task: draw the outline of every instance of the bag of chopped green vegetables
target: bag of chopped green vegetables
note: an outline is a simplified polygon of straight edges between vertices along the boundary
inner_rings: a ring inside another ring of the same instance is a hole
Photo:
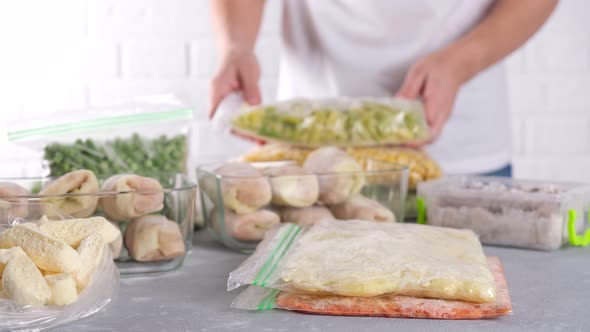
[[[267,141],[287,143],[293,145],[308,147],[316,147],[328,145],[347,146],[369,146],[389,144],[394,145],[423,141],[429,137],[429,130],[424,115],[422,102],[398,98],[332,98],[330,99],[294,99],[261,106],[247,107],[234,114],[230,121],[233,130],[243,135]]]
[[[52,114],[50,118],[35,118],[12,126],[7,134],[9,141],[43,151],[44,161],[44,176],[60,176],[71,171],[82,169],[92,170],[99,178],[106,178],[114,174],[127,173],[155,176],[159,174],[186,173],[189,147],[188,140],[189,129],[194,112],[187,103],[172,95],[156,95],[134,98],[127,102],[107,107],[63,112]]]

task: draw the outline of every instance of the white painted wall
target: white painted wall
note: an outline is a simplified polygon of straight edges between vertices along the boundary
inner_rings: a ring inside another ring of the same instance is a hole
[[[11,122],[54,112],[61,109],[78,109],[109,104],[136,95],[164,92],[174,92],[188,95],[197,108],[199,136],[209,143],[201,145],[200,154],[217,155],[225,141],[210,138],[210,130],[205,120],[208,80],[215,70],[216,58],[207,0],[5,0],[0,3],[0,102],[2,116],[0,122],[0,176],[34,175],[38,170],[36,157],[6,143],[2,133]],[[516,176],[521,177],[590,181],[590,55],[590,27],[587,16],[590,11],[590,0],[562,0],[556,13],[537,36],[508,60],[509,78],[514,134],[514,164]],[[281,0],[268,0],[263,27],[257,46],[257,51],[262,67],[262,85],[265,102],[274,99],[278,62],[278,37]]]

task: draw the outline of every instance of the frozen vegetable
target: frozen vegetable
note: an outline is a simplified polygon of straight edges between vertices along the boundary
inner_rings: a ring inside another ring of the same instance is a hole
[[[334,219],[334,215],[332,213],[327,207],[323,206],[309,206],[311,207],[299,208],[283,208],[280,210],[281,214],[281,220],[284,222],[291,222],[295,223],[299,225],[309,225],[320,221],[324,219]]]
[[[53,305],[62,306],[70,304],[77,301],[78,297],[78,292],[76,287],[76,283],[72,274],[68,273],[63,273],[59,274],[54,274],[45,276],[44,278],[51,291],[51,296],[47,303],[49,305]]]
[[[106,178],[114,174],[123,173],[158,174],[180,173],[184,172],[187,151],[185,134],[172,137],[162,136],[155,139],[148,139],[136,134],[127,139],[119,138],[102,142],[89,139],[83,140],[78,139],[71,144],[54,143],[46,146],[44,157],[48,162],[52,176],[60,176],[77,169],[85,169],[92,170],[99,178]]]
[[[260,170],[246,163],[228,163],[214,170],[214,173],[221,177],[220,183],[223,202],[224,206],[238,214],[246,214],[251,213],[270,203],[272,196],[271,186],[268,178],[264,176]],[[217,195],[215,188],[204,188],[209,190],[209,196],[216,199]],[[208,180],[205,186],[213,186]]]
[[[83,195],[86,194],[96,194],[99,190],[98,181],[94,173],[88,170],[76,170],[62,176],[51,182],[41,190],[40,195],[49,197],[42,198],[42,202],[50,203],[67,215],[79,218],[83,218],[91,216],[96,210],[98,203],[98,196],[94,195]],[[66,194],[74,194],[72,195],[64,195]]]
[[[227,209],[223,211],[223,216],[219,214],[219,209],[216,208],[211,211],[211,215],[210,217],[213,223],[213,227],[217,234],[227,234],[235,239],[245,241],[257,241],[261,240],[266,232],[274,226],[280,223],[280,218],[278,214],[272,211],[264,209],[253,212],[248,214],[240,215],[233,213]],[[221,223],[222,217],[225,229],[221,229]]]
[[[279,206],[302,207],[313,205],[318,199],[319,195],[319,186],[317,177],[299,166],[293,165],[288,165],[284,166],[272,167],[263,170],[263,174],[269,177],[272,193],[272,203]]]
[[[131,257],[137,261],[143,262],[147,262],[171,259],[185,254],[185,245],[183,235],[177,223],[169,220],[166,217],[158,215],[147,215],[134,220],[130,223],[125,231],[124,238],[124,243]]]
[[[118,228],[102,217],[89,217],[91,218],[77,219],[68,219],[44,222],[39,225],[39,231],[49,236],[63,241],[70,246],[77,248],[84,239],[93,234],[96,233],[100,234],[106,243],[110,243],[116,241],[117,238],[121,236],[121,232]]]
[[[7,263],[2,276],[2,287],[7,297],[19,304],[23,305],[42,306],[51,298],[51,291],[43,276],[33,261],[26,255],[16,255]]]
[[[83,239],[77,249],[81,261],[81,265],[79,269],[73,273],[73,275],[77,288],[79,292],[86,288],[90,282],[93,276],[103,259],[105,242],[104,238],[98,233],[94,233]]]
[[[79,295],[93,279],[105,258],[104,251],[106,243],[100,234],[99,228],[86,224],[90,229],[97,230],[81,241],[76,250],[64,242],[58,239],[41,232],[38,227],[33,227],[34,223],[16,225],[0,233],[0,248],[10,248],[0,250],[0,266],[2,278],[1,296],[22,305],[43,306],[64,306],[77,301]],[[78,223],[63,223],[63,232],[57,234],[65,234],[68,230],[79,231]],[[56,221],[50,221],[46,218],[42,218],[40,226],[45,226]],[[102,284],[109,288],[99,291],[110,291],[112,285]],[[110,272],[115,273],[114,267],[110,266]],[[94,301],[91,294],[87,301]],[[96,221],[96,218],[87,219]]]
[[[17,255],[26,255],[22,249],[23,248],[17,247],[11,247],[13,248],[5,249],[0,249],[0,278],[8,261]]]
[[[335,205],[331,205],[330,209],[336,218],[341,219],[356,219],[381,222],[395,222],[395,216],[391,210],[385,207],[378,202],[360,195],[355,195],[346,201]]]
[[[338,145],[343,146],[351,146],[383,144],[398,144],[427,139],[429,134],[420,102],[406,100],[385,98],[383,99],[353,99],[297,100],[281,102],[273,105],[255,107],[240,113],[233,119],[232,124],[235,129],[260,138],[306,146]]]
[[[363,186],[365,181],[361,166],[351,157],[342,150],[335,147],[324,147],[316,150],[307,156],[303,166],[306,170],[317,175],[319,183],[320,192],[319,199],[323,204],[337,204],[345,201],[352,196],[360,192]]]
[[[132,174],[125,174],[109,177],[103,184],[101,188],[101,192],[110,192],[119,193],[116,195],[109,195],[103,196],[100,200],[100,204],[106,216],[112,221],[124,221],[161,210],[163,207],[164,194],[162,185],[157,180]]]
[[[44,270],[55,272],[75,272],[81,267],[81,261],[79,255],[75,250],[64,242],[33,229],[17,225],[0,234],[0,247],[5,249],[15,247],[21,247],[24,251],[38,267]]]
[[[28,190],[18,184],[6,182],[0,182],[0,201],[5,201],[11,203],[15,203],[6,207],[10,209],[10,217],[15,218],[22,218],[26,217],[28,213],[28,209],[26,204],[27,199],[23,197],[15,197],[18,196],[25,196],[29,195]]]

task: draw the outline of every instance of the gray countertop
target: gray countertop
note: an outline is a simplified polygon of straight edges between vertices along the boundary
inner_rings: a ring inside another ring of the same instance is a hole
[[[502,259],[513,304],[513,314],[494,320],[456,321],[406,319],[315,316],[278,310],[259,312],[253,312],[230,309],[230,304],[240,291],[226,293],[226,282],[229,272],[239,265],[247,256],[224,248],[210,241],[204,231],[196,235],[193,249],[180,269],[163,275],[122,279],[119,295],[106,309],[88,318],[53,330],[63,332],[94,331],[257,331],[278,331],[421,331],[425,330],[444,331],[590,331],[590,248],[574,248],[553,252],[544,252],[486,247],[486,254],[498,256]]]

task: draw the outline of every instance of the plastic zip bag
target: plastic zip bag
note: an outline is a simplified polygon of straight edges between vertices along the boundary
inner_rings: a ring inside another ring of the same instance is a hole
[[[346,221],[322,220],[305,230],[293,224],[285,224],[269,232],[252,256],[229,275],[228,290],[249,284],[263,287],[274,288],[294,293],[327,294],[362,297],[371,297],[389,294],[479,302],[494,302],[496,294],[495,285],[480,244],[475,234],[471,231],[412,224],[380,223],[356,220]]]
[[[287,143],[293,145],[308,147],[317,147],[329,145],[344,146],[371,146],[387,144],[403,144],[422,141],[429,137],[429,129],[426,123],[422,102],[398,98],[333,98],[313,100],[307,99],[294,99],[261,106],[245,107],[236,112],[239,104],[239,97],[231,97],[219,109],[214,123],[219,127],[229,126],[238,134],[258,140]]]
[[[346,297],[329,295],[292,294],[273,289],[251,286],[242,292],[234,301],[231,306],[233,308],[249,310],[259,310],[280,309],[297,311],[305,313],[328,315],[347,316],[405,317],[410,318],[451,319],[469,319],[492,318],[511,313],[512,309],[511,302],[501,262],[498,257],[488,257],[487,262],[496,282],[497,297],[495,302],[482,304],[450,300],[428,299],[394,295],[387,295],[371,298]]]
[[[113,300],[118,291],[119,285],[119,272],[113,260],[110,248],[106,244],[104,257],[102,263],[95,273],[91,282],[80,294],[76,302],[65,306],[50,306],[36,307],[19,305],[12,301],[7,299],[0,298],[0,331],[39,331],[58,326],[87,317],[101,310],[109,303]],[[1,232],[11,225],[0,225],[0,232]],[[13,225],[19,223],[18,219]]]
[[[54,114],[49,117],[31,119],[11,126],[7,135],[8,141],[44,152],[45,168],[43,175],[60,176],[73,170],[84,169],[92,170],[97,176],[104,178],[116,173],[139,173],[145,175],[160,173],[185,173],[189,149],[188,138],[190,122],[193,118],[193,111],[186,102],[173,95],[156,95],[135,98],[128,102],[107,107]]]

